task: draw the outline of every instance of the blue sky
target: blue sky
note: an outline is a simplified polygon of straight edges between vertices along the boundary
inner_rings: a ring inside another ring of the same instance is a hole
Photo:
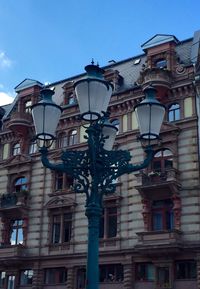
[[[14,97],[14,87],[26,78],[34,79],[43,83],[48,82],[54,82],[84,72],[84,66],[91,62],[93,57],[101,66],[107,65],[109,60],[119,61],[142,53],[140,45],[156,34],[174,34],[180,41],[193,36],[194,31],[200,29],[200,0],[98,0],[18,0],[0,0],[0,105],[10,101],[9,96]]]

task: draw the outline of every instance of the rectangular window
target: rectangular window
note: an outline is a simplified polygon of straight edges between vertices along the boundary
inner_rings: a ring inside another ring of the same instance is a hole
[[[167,199],[165,200],[159,200],[153,201],[152,206],[152,230],[156,231],[165,230],[172,230],[174,227],[174,220],[173,207],[173,203],[171,199]]]
[[[13,275],[9,275],[7,281],[8,279],[7,284],[7,285],[6,289],[14,289],[15,287],[15,276]]]
[[[45,269],[45,281],[44,279],[45,284],[51,285],[60,284],[64,284],[67,280],[67,269],[63,267],[58,267],[60,268],[53,268]]]
[[[169,270],[169,267],[157,267],[157,283],[160,287],[169,288],[170,286]]]
[[[99,238],[112,238],[117,236],[117,207],[115,206],[111,207],[106,207],[104,208],[102,216],[100,220],[99,234]]]
[[[61,172],[57,172],[55,175],[55,190],[69,190],[73,185],[73,181],[72,177],[71,177],[66,174]]]
[[[136,280],[141,281],[154,281],[155,279],[155,268],[153,264],[151,263],[137,263],[136,266]]]
[[[0,273],[0,287],[4,287],[5,285],[6,276],[6,272],[2,271]]]
[[[33,274],[33,270],[27,269],[28,270],[24,270],[20,272],[20,285],[30,285],[32,284]]]
[[[23,220],[12,220],[11,223],[11,236],[10,241],[11,245],[15,245],[22,244],[23,242]]]
[[[52,218],[52,243],[55,244],[64,243],[69,242],[71,238],[72,222],[72,213],[70,212],[68,213],[64,213],[57,215],[53,215]]]
[[[123,266],[120,264],[111,264],[109,265],[100,265],[99,268],[100,283],[118,282],[122,282],[123,280]]]
[[[76,289],[84,289],[86,285],[86,269],[84,268],[79,268],[77,271],[77,276],[76,281],[77,279]]]
[[[186,260],[184,261],[177,261],[175,264],[175,275],[176,279],[180,279],[184,280],[185,279],[196,279],[197,277],[197,268],[196,261],[190,260]]]

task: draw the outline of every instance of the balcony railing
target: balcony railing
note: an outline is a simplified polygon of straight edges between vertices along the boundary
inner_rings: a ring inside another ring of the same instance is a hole
[[[176,245],[181,244],[182,240],[182,232],[178,230],[171,230],[169,231],[159,231],[141,232],[137,233],[138,237],[138,246],[146,247],[162,245]]]
[[[24,246],[20,244],[18,245],[13,245],[3,246],[5,245],[0,246],[0,260],[7,260],[24,256]]]
[[[0,198],[0,210],[4,209],[9,208],[20,206],[25,206],[27,205],[27,201],[28,193],[27,191],[20,191],[22,192],[14,193],[6,193],[1,195]]]
[[[168,88],[170,88],[171,82],[171,73],[170,71],[166,69],[156,68],[147,68],[142,72],[140,81],[142,84],[143,85],[147,85],[151,84],[155,85],[164,86]]]
[[[18,130],[19,132],[23,131],[27,131],[25,130],[30,127],[32,122],[32,118],[31,114],[23,112],[13,112],[10,119],[7,124],[7,127],[12,130]]]
[[[162,172],[158,172],[152,171],[148,173],[147,173],[143,171],[138,175],[138,177],[137,181],[139,185],[145,186],[149,186],[172,181],[178,182],[179,180],[179,173],[176,169],[172,168],[169,168]]]

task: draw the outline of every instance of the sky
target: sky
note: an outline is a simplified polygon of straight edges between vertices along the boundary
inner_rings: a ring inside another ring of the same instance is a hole
[[[91,62],[92,58],[102,66],[107,65],[109,60],[120,61],[143,53],[141,45],[156,34],[174,34],[180,41],[193,37],[194,31],[200,30],[200,0],[97,0],[10,0],[0,0],[0,105],[12,102],[15,92],[14,88],[26,78],[37,80],[43,83],[52,83],[84,72],[84,67]]]

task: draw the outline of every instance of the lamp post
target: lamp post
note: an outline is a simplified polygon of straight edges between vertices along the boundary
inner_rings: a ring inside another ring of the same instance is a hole
[[[141,138],[149,140],[149,144],[145,149],[146,156],[144,160],[141,164],[137,165],[130,164],[131,157],[129,152],[124,150],[112,150],[117,130],[109,121],[107,115],[103,112],[106,112],[112,92],[112,85],[103,78],[103,69],[93,64],[84,67],[87,73],[85,77],[74,84],[82,119],[90,123],[86,131],[87,149],[82,151],[73,151],[67,150],[62,152],[61,158],[62,162],[58,164],[52,163],[48,160],[48,151],[49,141],[54,140],[56,129],[62,110],[59,106],[54,103],[51,98],[54,92],[48,88],[41,91],[42,100],[31,108],[36,132],[36,137],[40,143],[41,160],[44,166],[51,170],[68,173],[74,180],[74,193],[84,193],[86,196],[86,207],[85,214],[88,219],[88,240],[86,284],[86,289],[99,289],[99,264],[98,260],[99,252],[99,228],[100,218],[102,214],[102,202],[103,196],[114,193],[116,185],[113,181],[123,174],[130,173],[141,169],[147,167],[153,157],[154,153],[150,145],[150,140],[158,138],[165,111],[165,107],[155,99],[155,90],[152,86],[145,90],[146,99],[135,107],[136,114],[141,132]]]

